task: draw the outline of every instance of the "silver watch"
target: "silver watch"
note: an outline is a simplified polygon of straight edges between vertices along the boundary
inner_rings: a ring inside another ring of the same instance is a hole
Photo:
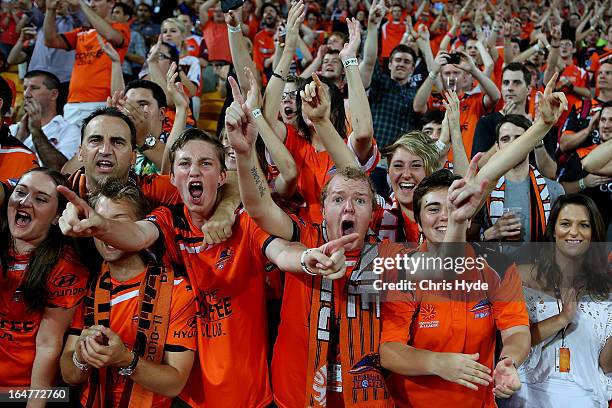
[[[131,376],[135,371],[139,358],[138,354],[134,351],[132,351],[134,357],[133,358],[131,362],[127,367],[123,367],[118,369],[118,374],[122,376]]]
[[[145,140],[140,150],[143,151],[149,150],[150,149],[154,147],[157,143],[158,139],[154,135],[150,134],[149,135]]]

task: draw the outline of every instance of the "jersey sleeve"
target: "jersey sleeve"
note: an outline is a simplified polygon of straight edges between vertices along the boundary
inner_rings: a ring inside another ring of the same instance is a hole
[[[82,301],[76,309],[73,317],[72,322],[67,332],[68,336],[69,335],[81,336],[80,335],[84,327],[84,317],[85,309],[84,311],[85,306]]]
[[[517,268],[513,264],[504,274],[498,285],[490,289],[489,293],[493,307],[493,316],[496,322],[497,329],[502,330],[521,325],[530,325],[522,289],[522,282]],[[497,275],[496,272],[487,266],[487,275],[493,274]]]
[[[381,323],[382,327],[380,344],[387,342],[398,342],[406,345],[410,339],[410,328],[418,308],[416,302],[414,301],[412,293],[397,292],[394,296],[392,301],[381,302]]]
[[[562,135],[568,134],[572,134],[580,131],[586,127],[589,123],[579,118],[576,106],[574,105],[571,110],[565,123],[563,128]]]
[[[80,29],[75,29],[70,31],[59,34],[59,35],[64,41],[68,47],[68,50],[73,50],[76,48],[77,40],[77,36]]]
[[[131,35],[131,33],[129,25],[125,23],[112,23],[112,28],[119,32],[123,38],[122,46],[116,47],[119,54],[122,62],[123,62],[127,53],[129,46]]]
[[[181,203],[181,198],[179,192],[172,184],[168,175],[156,175],[141,176],[138,180],[138,186],[150,202],[153,207]]]
[[[192,289],[185,277],[175,277],[174,287],[172,293],[172,304],[170,312],[170,320],[164,351],[177,352],[189,350],[195,351],[197,338],[196,317],[195,301]]]
[[[63,257],[49,275],[48,282],[49,294],[48,301],[49,307],[59,307],[69,309],[77,305],[85,296],[88,278],[88,269],[83,265],[72,255]]]
[[[178,250],[176,246],[175,233],[172,214],[169,208],[165,207],[159,207],[146,217],[146,220],[150,221],[158,228],[160,235],[158,242],[161,241],[165,250],[165,254],[173,265],[177,265],[181,264],[181,258]]]
[[[360,161],[354,149],[353,144],[354,135],[355,134],[351,133],[348,138],[347,142],[347,146],[359,164],[360,169],[364,172],[369,175],[373,171],[380,160],[380,153],[376,142],[374,138],[372,140],[372,145],[370,149],[370,154],[365,162]]]
[[[275,236],[269,234],[259,227],[256,224],[248,215],[244,210],[239,215],[241,224],[245,232],[249,238],[249,244],[253,255],[257,257],[261,257],[265,258],[265,249],[272,240],[276,238]]]

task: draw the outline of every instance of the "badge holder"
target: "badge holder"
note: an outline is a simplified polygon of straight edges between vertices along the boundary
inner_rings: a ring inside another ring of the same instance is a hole
[[[562,342],[561,347],[557,347],[555,351],[555,368],[557,372],[568,373],[570,372],[570,348],[565,346],[565,334],[567,326],[560,331],[562,336]],[[559,312],[560,314],[563,306],[560,291],[558,287],[555,287],[555,295]]]

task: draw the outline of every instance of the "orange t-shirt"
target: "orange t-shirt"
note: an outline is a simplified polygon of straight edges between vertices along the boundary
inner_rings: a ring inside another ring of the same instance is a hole
[[[17,255],[6,273],[6,279],[2,278],[3,274],[0,268],[0,358],[2,362],[2,370],[0,370],[0,387],[28,387],[31,383],[32,368],[36,354],[36,339],[44,311],[29,311],[20,288],[26,272],[29,260],[29,255],[21,256]],[[88,276],[88,271],[80,262],[73,251],[68,246],[62,252],[61,258],[47,277],[48,307],[57,307],[67,309],[75,307],[85,295]]]
[[[287,132],[285,144],[295,161],[296,167],[300,170],[298,174],[297,191],[302,197],[305,203],[305,207],[301,207],[298,211],[298,215],[306,221],[311,222],[318,223],[322,221],[320,199],[321,191],[329,176],[336,172],[335,164],[327,151],[318,152],[306,139],[298,135],[297,128],[286,124]],[[371,172],[376,166],[380,158],[379,152],[375,141],[373,141],[372,151],[370,156],[365,164],[360,165],[361,169],[367,173]],[[346,142],[351,150],[348,138]]]
[[[17,139],[9,135],[8,126],[0,125],[0,182],[10,185],[14,185],[19,178],[27,171],[38,166],[38,160],[35,154],[31,151]]]
[[[472,94],[463,94],[460,99],[460,122],[462,134],[462,138],[468,159],[470,160],[475,129],[478,121],[481,117],[488,113],[483,104],[484,94],[479,92]],[[440,94],[432,94],[429,99],[428,104],[428,109],[433,109],[444,110],[442,102],[443,98]],[[449,152],[448,160],[452,162],[452,152]]]
[[[570,84],[579,87],[588,88],[588,75],[587,71],[573,64],[566,67],[559,77],[557,84],[558,84],[559,80],[564,77],[568,79]],[[556,125],[558,127],[563,126],[573,106],[582,101],[582,98],[572,92],[565,90],[565,94],[568,101],[568,109],[562,113],[562,114]]]
[[[402,21],[395,22],[390,20],[381,26],[381,52],[380,56],[383,58],[387,58],[390,57],[391,51],[400,43],[403,36],[406,30],[406,24]]]
[[[195,36],[194,37],[193,35],[188,38],[184,40],[185,48],[187,51],[188,55],[193,56],[197,58],[200,56],[200,43]]]
[[[486,264],[483,269],[468,270],[460,276],[460,280],[489,283],[488,290],[451,290],[445,291],[419,290],[408,292],[393,292],[394,299],[381,303],[381,315],[382,323],[381,344],[388,342],[397,342],[428,351],[474,354],[479,352],[479,362],[493,370],[496,335],[495,331],[521,325],[529,326],[529,322],[521,286],[521,279],[515,269],[508,269],[502,277]],[[433,375],[407,376],[392,373],[386,380],[397,407],[430,407],[433,399],[443,401],[449,406],[472,407],[496,407],[492,384],[487,387],[479,385],[475,391]],[[455,281],[449,281],[450,286]]]
[[[269,31],[265,29],[261,29],[255,36],[253,42],[253,60],[256,66],[259,71],[264,72],[264,61],[274,55],[275,49],[274,38],[273,40],[274,33]]]
[[[228,31],[225,23],[219,23],[215,22],[211,19],[204,24],[202,31],[205,43],[208,50],[208,56],[210,61],[214,61],[221,60],[231,62],[232,60],[229,45]]]
[[[173,264],[183,265],[190,279],[196,299],[198,338],[198,360],[180,397],[192,406],[207,407],[266,407],[273,399],[268,377],[267,348],[268,350],[265,296],[265,266],[267,261],[264,255],[265,247],[272,238],[256,226],[246,212],[242,212],[235,223],[231,237],[220,245],[202,247],[203,233],[193,224],[187,208],[180,204],[170,207],[159,207],[147,218],[159,228],[168,255]]]
[[[190,326],[195,320],[195,303],[193,293],[188,281],[183,276],[175,275],[169,319],[169,325],[165,341],[164,351],[171,352],[196,351],[196,328]],[[120,281],[111,277],[111,288],[110,292],[111,310],[110,329],[122,339],[126,347],[131,350],[134,346],[138,328],[139,289],[142,280],[145,276],[144,269],[140,274],[126,281]],[[112,402],[111,406],[118,408],[127,377],[118,374],[117,370],[110,370],[110,379],[107,383],[107,395]],[[84,307],[82,306],[77,309],[70,332],[71,335],[79,336],[84,326]],[[169,407],[172,399],[156,394],[154,394],[152,408]],[[80,399],[82,406],[86,406],[90,388],[88,381],[81,390]]]
[[[94,29],[81,27],[71,31],[60,34],[67,46],[67,50],[75,50],[75,61],[70,82],[68,103],[87,102],[104,102],[110,96],[112,64],[110,59],[101,48],[97,38],[98,32]],[[120,47],[115,47],[120,57],[122,64],[128,49],[130,40],[130,29],[127,23],[111,23],[112,28],[120,32],[123,37],[123,42]]]

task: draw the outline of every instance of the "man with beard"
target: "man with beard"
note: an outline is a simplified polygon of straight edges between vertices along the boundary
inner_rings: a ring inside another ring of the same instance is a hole
[[[231,238],[223,244],[208,246],[203,244],[202,225],[214,212],[219,187],[225,183],[226,175],[223,146],[217,139],[197,129],[187,129],[173,144],[170,153],[172,166],[171,181],[180,192],[182,203],[156,209],[146,220],[134,222],[126,220],[119,221],[103,216],[67,190],[60,190],[71,200],[60,220],[63,233],[74,236],[93,236],[118,250],[134,252],[150,247],[159,240],[173,266],[185,268],[197,301],[198,357],[197,363],[180,398],[192,406],[206,406],[259,407],[266,406],[273,400],[268,379],[265,296],[265,266],[267,257],[283,270],[303,274],[305,270],[319,275],[344,274],[346,267],[342,247],[356,238],[352,235],[305,253],[306,247],[275,238],[260,230],[245,212],[240,212]],[[226,127],[230,139],[238,126],[229,108],[226,117]]]
[[[274,34],[276,30],[278,13],[276,6],[272,3],[264,3],[261,8],[261,30],[255,36],[253,40],[253,59],[258,70],[262,73],[262,77],[270,78],[272,72],[272,65],[275,51]]]

